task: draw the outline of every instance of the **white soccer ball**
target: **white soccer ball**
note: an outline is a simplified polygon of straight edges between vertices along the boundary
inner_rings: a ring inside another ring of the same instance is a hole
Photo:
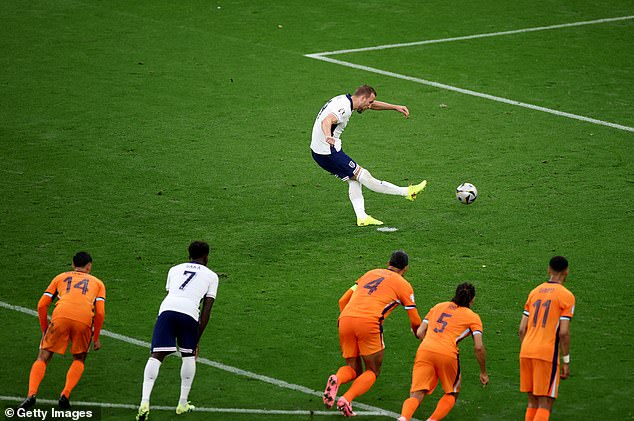
[[[473,203],[477,199],[478,193],[476,188],[473,184],[469,183],[463,183],[457,187],[456,192],[456,196],[458,200],[462,203],[467,205]]]

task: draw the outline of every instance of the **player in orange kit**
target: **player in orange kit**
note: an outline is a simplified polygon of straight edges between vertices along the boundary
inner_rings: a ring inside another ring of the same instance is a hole
[[[525,414],[525,421],[548,421],[554,401],[558,394],[559,378],[565,379],[569,376],[570,350],[570,321],[573,316],[575,304],[575,296],[563,286],[568,274],[568,262],[563,256],[555,256],[550,260],[548,269],[549,281],[541,284],[531,291],[525,305],[519,329],[521,343],[520,358],[520,391],[528,393],[528,404]],[[560,376],[559,351],[562,355],[561,375]]]
[[[382,322],[401,303],[407,311],[413,332],[420,326],[421,320],[415,305],[413,287],[402,277],[408,269],[408,255],[403,251],[396,251],[391,256],[387,269],[377,269],[369,271],[356,281],[355,285],[344,294],[339,301],[341,312],[339,318],[339,335],[342,354],[347,363],[329,377],[323,397],[323,402],[327,408],[331,408],[334,404],[338,389],[342,385],[354,380],[350,388],[337,402],[337,408],[346,417],[357,415],[352,411],[351,401],[366,392],[371,388],[379,374],[384,354],[383,331]]]
[[[475,287],[467,282],[458,286],[454,297],[451,302],[444,302],[436,305],[427,314],[416,335],[423,341],[418,349],[414,364],[410,397],[403,404],[401,415],[397,421],[409,421],[425,397],[433,392],[439,380],[445,393],[438,403],[428,421],[438,421],[444,418],[452,409],[456,401],[461,385],[461,376],[458,351],[458,343],[463,339],[469,336],[473,337],[476,357],[480,367],[480,380],[483,385],[488,384],[489,379],[486,369],[486,357],[485,350],[482,340],[482,323],[479,316],[470,309],[475,297]]]
[[[84,369],[84,362],[90,347],[91,338],[94,342],[93,349],[97,352],[101,347],[99,336],[105,317],[105,287],[102,281],[89,274],[92,268],[92,258],[87,252],[79,252],[73,258],[73,271],[62,273],[54,278],[44,293],[38,304],[38,314],[43,337],[40,344],[40,352],[30,371],[28,396],[19,407],[27,409],[33,407],[36,402],[36,393],[45,374],[47,365],[54,353],[64,355],[70,340],[73,361],[68,371],[65,385],[58,402],[60,409],[70,409],[69,396],[81,377]],[[48,308],[55,298],[58,298],[50,323],[48,321]]]

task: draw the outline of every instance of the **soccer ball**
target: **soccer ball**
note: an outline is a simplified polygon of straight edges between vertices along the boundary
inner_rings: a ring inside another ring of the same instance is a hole
[[[469,183],[463,183],[457,187],[456,192],[456,196],[459,201],[464,204],[470,204],[477,199],[478,193],[476,188],[473,184]]]

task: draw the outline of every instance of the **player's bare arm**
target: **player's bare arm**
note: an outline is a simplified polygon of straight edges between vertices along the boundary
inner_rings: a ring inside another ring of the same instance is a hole
[[[373,110],[392,110],[397,111],[403,114],[407,119],[409,116],[409,111],[407,107],[402,105],[391,104],[389,103],[375,100],[370,107]]]
[[[570,320],[563,319],[560,320],[559,331],[560,351],[562,356],[569,359],[570,349]],[[561,379],[566,379],[570,376],[570,371],[569,362],[562,361],[561,370]]]
[[[427,330],[428,324],[427,322],[423,320],[416,333],[416,335],[421,341],[425,338]]]
[[[214,298],[210,297],[204,297],[202,309],[199,321],[199,339],[201,338],[204,331],[209,321],[212,307],[214,302]]]
[[[481,334],[473,334],[474,346],[474,350],[478,363],[480,367],[480,380],[482,384],[486,386],[489,381],[489,377],[486,371],[486,353]]]
[[[518,333],[520,338],[520,344],[522,343],[526,334],[528,323],[529,318],[525,315],[523,315],[520,324]]]
[[[338,123],[337,117],[331,113],[322,121],[321,126],[323,132],[326,138],[326,142],[331,145],[335,145],[335,139],[332,135],[332,126]]]

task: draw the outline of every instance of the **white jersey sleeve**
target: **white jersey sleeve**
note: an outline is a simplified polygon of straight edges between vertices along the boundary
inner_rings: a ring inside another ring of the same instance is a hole
[[[313,127],[311,145],[311,150],[316,153],[322,155],[330,155],[330,145],[326,141],[326,137],[321,127],[323,120],[331,114],[336,117],[337,123],[332,126],[332,136],[336,139],[334,147],[336,151],[340,151],[342,147],[340,137],[348,122],[352,114],[352,99],[350,94],[336,96],[328,101],[322,108],[318,114]]]
[[[168,294],[162,302],[159,310],[159,314],[165,311],[174,311],[186,314],[198,321],[199,317],[199,309],[201,300],[205,297],[215,298],[217,293],[218,283],[218,275],[205,266],[197,263],[184,263],[175,266],[170,269],[168,273],[166,286]]]

